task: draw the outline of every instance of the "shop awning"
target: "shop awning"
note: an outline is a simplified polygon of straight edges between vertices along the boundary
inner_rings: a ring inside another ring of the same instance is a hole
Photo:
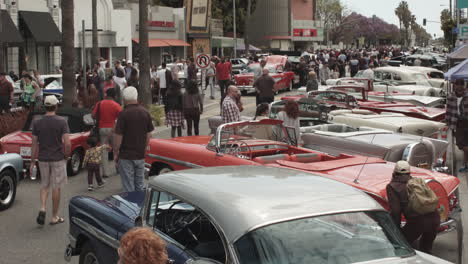
[[[0,10],[1,14],[0,13],[1,19],[0,24],[1,24],[0,28],[0,32],[1,44],[4,46],[21,46],[23,43],[23,39],[19,31],[14,23],[11,18],[9,14],[6,10]]]
[[[149,47],[160,47],[179,46],[189,46],[191,45],[181,40],[175,39],[149,39]],[[133,42],[139,43],[139,39],[135,38],[131,40],[135,41]]]
[[[62,42],[62,38],[61,34],[50,13],[46,12],[20,11],[18,12],[24,27],[28,29],[36,43],[40,45],[46,45],[61,46]]]
[[[167,43],[171,46],[184,46],[186,47],[191,46],[191,45],[182,40],[176,39],[163,39],[163,41]]]

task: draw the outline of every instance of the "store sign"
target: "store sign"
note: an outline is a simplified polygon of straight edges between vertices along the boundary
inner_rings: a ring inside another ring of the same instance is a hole
[[[148,26],[151,27],[158,27],[169,28],[173,28],[175,27],[175,23],[171,21],[148,21]]]
[[[190,29],[197,30],[206,30],[208,26],[208,16],[209,0],[191,0],[190,25]]]
[[[317,29],[293,29],[293,36],[296,37],[317,37]]]

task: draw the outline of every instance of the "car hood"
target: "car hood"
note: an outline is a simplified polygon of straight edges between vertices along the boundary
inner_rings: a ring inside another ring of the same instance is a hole
[[[26,131],[17,131],[12,133],[11,133],[1,138],[0,142],[3,144],[31,144],[32,140],[32,132]]]
[[[276,167],[283,167],[312,172],[324,175],[325,177],[333,179],[360,189],[377,195],[386,199],[386,186],[391,180],[395,163],[385,161],[377,158],[358,156],[353,156],[348,159],[341,159],[311,163],[304,163],[283,161],[279,161],[275,164],[269,165]],[[415,167],[411,167],[411,176],[435,180],[439,182],[450,195],[458,186],[461,181],[456,177]]]
[[[141,208],[143,207],[145,195],[145,192],[141,191],[134,192],[128,192],[110,196],[102,201],[108,205],[113,211],[119,214],[127,217],[132,220],[133,220],[140,215]]]

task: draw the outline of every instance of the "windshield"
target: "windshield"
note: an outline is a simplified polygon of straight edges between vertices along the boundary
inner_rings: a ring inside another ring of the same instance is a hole
[[[406,243],[399,230],[393,223],[388,213],[381,211],[373,211],[369,212],[359,212],[328,215],[289,221],[260,228],[245,235],[234,244],[239,256],[241,264],[286,264],[313,263],[317,264],[340,263],[354,263],[393,257],[403,257],[415,254],[414,250]]]
[[[264,124],[257,122],[250,122],[248,123],[242,123],[234,127],[219,127],[215,136],[213,136],[209,144],[210,147],[218,146],[220,152],[226,152],[234,146],[242,148],[246,148],[246,140],[268,140],[281,142],[293,145],[295,145],[295,141],[281,124]],[[217,143],[219,138],[219,144]]]

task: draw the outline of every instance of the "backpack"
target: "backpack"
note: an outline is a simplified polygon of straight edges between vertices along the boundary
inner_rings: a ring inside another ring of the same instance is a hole
[[[438,204],[439,199],[431,188],[426,184],[425,180],[421,178],[416,178],[414,177],[409,180],[407,184],[408,198],[408,210],[417,214],[422,215],[434,212],[437,210]]]

